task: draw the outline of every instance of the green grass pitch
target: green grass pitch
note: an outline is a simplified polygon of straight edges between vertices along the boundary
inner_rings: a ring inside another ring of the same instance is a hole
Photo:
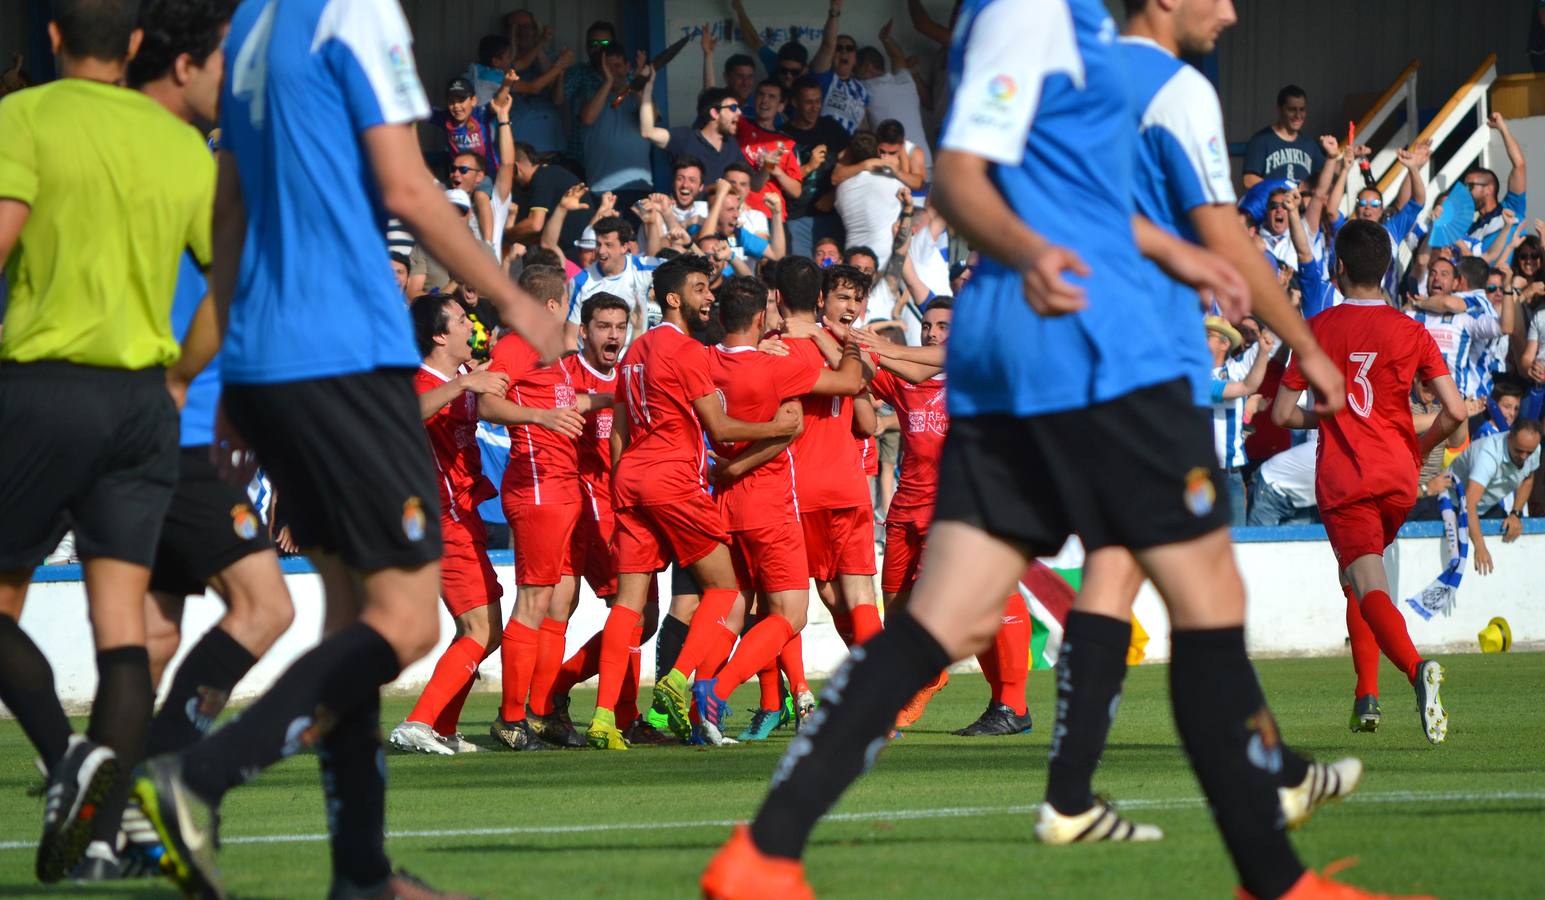
[[[822,897],[1226,897],[1234,876],[1173,733],[1163,665],[1133,669],[1096,788],[1122,802],[1127,813],[1165,828],[1166,840],[1148,845],[1047,848],[1031,842],[1031,807],[1042,795],[1053,686],[1050,672],[1034,672],[1029,686],[1035,733],[1015,738],[961,739],[947,732],[974,719],[986,700],[986,687],[977,674],[957,675],[913,731],[894,743],[815,834],[807,858],[809,877]],[[1453,722],[1446,745],[1430,748],[1419,733],[1411,690],[1386,663],[1383,676],[1384,725],[1374,736],[1349,734],[1351,670],[1347,659],[1266,660],[1258,667],[1284,733],[1295,746],[1322,759],[1357,754],[1368,768],[1357,796],[1321,811],[1293,840],[1308,865],[1358,858],[1339,878],[1366,888],[1452,897],[1538,897],[1545,888],[1545,653],[1449,656],[1444,694]],[[753,814],[788,730],[765,744],[708,750],[672,746],[609,754],[585,751],[520,754],[489,752],[447,758],[390,754],[389,851],[396,862],[439,886],[494,897],[694,897],[697,876],[733,821]],[[225,808],[223,868],[237,897],[321,897],[328,887],[329,865],[315,761],[304,757],[288,760],[230,796]],[[30,875],[42,801],[23,793],[37,782],[30,748],[13,721],[0,725],[0,896],[172,896],[168,882],[40,887]],[[484,748],[496,696],[479,692],[469,701],[464,728]],[[738,732],[755,700],[754,684],[737,694],[731,728]],[[411,697],[387,701],[382,730],[389,730],[409,708]],[[594,694],[576,693],[577,717],[587,715]]]

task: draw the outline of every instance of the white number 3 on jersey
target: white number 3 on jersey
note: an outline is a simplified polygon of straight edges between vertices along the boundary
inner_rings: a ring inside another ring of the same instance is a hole
[[[1367,376],[1377,357],[1377,352],[1356,352],[1349,354],[1349,360],[1360,365],[1353,379],[1353,390],[1349,390],[1347,396],[1348,403],[1354,413],[1366,419],[1372,411],[1374,397],[1372,385]]]

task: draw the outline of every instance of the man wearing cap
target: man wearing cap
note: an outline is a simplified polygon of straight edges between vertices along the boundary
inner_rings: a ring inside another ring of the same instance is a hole
[[[1247,460],[1243,446],[1246,398],[1257,392],[1263,380],[1274,341],[1269,332],[1262,331],[1260,341],[1260,349],[1248,371],[1240,378],[1237,371],[1231,375],[1226,358],[1242,345],[1243,338],[1235,327],[1221,316],[1209,316],[1204,320],[1207,346],[1212,358],[1211,400],[1216,450],[1220,467],[1226,476],[1231,507],[1231,526],[1246,525],[1246,495],[1242,472]]]
[[[444,109],[433,109],[430,118],[431,124],[443,130],[446,140],[445,149],[449,157],[454,158],[461,153],[474,153],[487,160],[491,171],[497,170],[501,162],[496,131],[500,126],[493,108],[494,101],[481,106],[477,103],[475,86],[466,77],[455,77],[446,86],[446,105]],[[508,88],[502,88],[495,96],[495,100],[508,99],[510,95]],[[508,122],[508,111],[502,118]]]

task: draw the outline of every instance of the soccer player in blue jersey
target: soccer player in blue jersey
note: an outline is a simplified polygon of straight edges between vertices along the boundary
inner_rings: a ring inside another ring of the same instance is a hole
[[[1316,375],[1323,396],[1342,396],[1342,381],[1324,366],[1326,357],[1237,219],[1218,96],[1204,76],[1177,56],[1210,53],[1220,32],[1237,21],[1231,3],[1206,0],[1172,4],[1149,0],[1129,0],[1127,27],[1118,47],[1129,74],[1127,83],[1138,134],[1134,187],[1136,209],[1159,228],[1219,253],[1238,269],[1250,286],[1255,313],[1288,343]],[[1115,546],[1095,550],[1086,557],[1084,582],[1065,627],[1075,651],[1064,655],[1067,678],[1059,678],[1057,737],[1048,769],[1047,798],[1039,812],[1035,835],[1045,843],[1152,840],[1162,836],[1156,827],[1125,822],[1090,789],[1125,673],[1132,603],[1146,576],[1130,551]],[[1209,375],[1212,363],[1203,339],[1202,302],[1193,288],[1168,278],[1155,266],[1148,266],[1154,296],[1164,314],[1176,354],[1188,363],[1195,405],[1206,408],[1211,401]],[[1322,802],[1352,792],[1362,766],[1355,758],[1324,765],[1309,761],[1283,746],[1279,795],[1290,824],[1301,824]]]
[[[506,324],[520,332],[549,360],[559,353],[561,333],[556,322],[512,284],[447,205],[423,163],[411,124],[430,112],[415,66],[407,24],[396,0],[245,0],[233,17],[226,45],[212,287],[225,335],[221,355],[223,419],[215,431],[221,450],[254,451],[289,507],[292,534],[316,566],[327,592],[326,638],[296,662],[240,719],[180,753],[151,759],[134,789],[166,845],[166,869],[187,893],[218,896],[216,813],[224,793],[278,759],[315,746],[321,764],[332,840],[332,897],[360,897],[427,889],[400,871],[394,874],[384,848],[385,783],[380,733],[379,689],[433,647],[436,638],[440,545],[436,483],[411,380],[419,361],[408,316],[389,268],[384,232],[388,215],[402,219],[431,254],[495,304]],[[315,302],[314,270],[325,259],[334,278],[329,302]],[[363,220],[380,224],[372,235],[350,226]]]
[[[945,444],[933,530],[912,602],[828,681],[819,710],[776,768],[769,793],[751,826],[739,828],[709,866],[701,882],[707,897],[798,896],[807,889],[799,860],[814,824],[884,746],[893,713],[940,669],[985,647],[999,625],[1000,604],[1030,557],[1053,554],[1075,532],[1091,552],[1112,546],[1130,549],[1167,602],[1173,627],[1170,676],[1177,727],[1247,892],[1274,898],[1318,877],[1305,871],[1287,839],[1276,794],[1282,753],[1277,729],[1244,648],[1244,589],[1230,550],[1222,486],[1205,414],[1194,405],[1187,363],[1177,352],[1140,262],[1143,255],[1160,262],[1171,277],[1214,295],[1225,309],[1238,313],[1248,285],[1228,263],[1135,215],[1132,178],[1135,138],[1114,23],[1099,0],[969,0],[962,9],[951,65],[956,88],[936,167],[936,203],[984,257],[957,307],[952,343],[971,350],[949,357],[951,432]]]

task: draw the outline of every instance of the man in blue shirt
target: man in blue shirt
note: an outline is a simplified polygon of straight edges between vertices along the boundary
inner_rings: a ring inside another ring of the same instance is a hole
[[[942,457],[935,520],[920,579],[905,610],[897,611],[827,687],[818,726],[797,736],[774,773],[769,794],[750,828],[740,827],[702,877],[704,892],[734,898],[750,880],[796,890],[804,882],[799,860],[813,825],[882,748],[898,710],[949,663],[983,649],[1001,624],[1001,603],[1032,556],[1055,554],[1075,531],[1091,556],[1109,548],[1132,553],[1166,599],[1174,626],[1171,680],[1177,727],[1247,891],[1262,897],[1280,896],[1306,875],[1284,833],[1277,791],[1281,752],[1277,730],[1244,649],[1244,589],[1230,552],[1222,487],[1207,425],[1139,264],[1144,255],[1161,262],[1171,276],[1214,294],[1227,309],[1242,304],[1248,286],[1228,263],[1134,215],[1132,174],[1135,136],[1114,23],[1099,0],[968,0],[961,9],[951,67],[955,91],[936,166],[935,200],[942,214],[982,253],[982,263],[959,299],[949,364],[951,428]],[[1062,677],[1079,681],[1085,642],[1060,661]],[[1098,834],[1115,814],[1098,805],[1080,818]]]
[[[1507,192],[1499,199],[1501,183],[1495,171],[1477,167],[1465,173],[1463,180],[1474,202],[1477,216],[1467,232],[1471,238],[1481,240],[1482,251],[1489,251],[1494,240],[1508,229],[1501,215],[1503,209],[1511,209],[1520,222],[1525,218],[1527,207],[1527,163],[1521,147],[1501,113],[1492,111],[1487,123],[1501,135],[1511,168],[1507,184]]]
[[[254,451],[288,506],[293,534],[322,577],[336,629],[300,659],[237,721],[178,754],[153,758],[134,789],[165,845],[173,876],[187,894],[220,894],[215,817],[223,793],[277,760],[315,745],[321,763],[333,840],[332,894],[360,897],[402,889],[409,883],[392,869],[384,848],[385,773],[380,766],[379,689],[436,643],[439,582],[438,491],[411,380],[418,361],[409,319],[388,265],[383,226],[389,214],[401,218],[430,252],[495,305],[503,319],[550,360],[561,350],[558,325],[512,284],[452,211],[426,173],[412,123],[430,112],[412,57],[410,31],[396,0],[245,0],[233,17],[226,45],[212,286],[226,334],[221,359],[224,419],[215,431],[223,453]],[[328,260],[338,301],[319,306],[311,300],[316,260]],[[355,148],[341,153],[337,145],[341,117]],[[375,229],[339,229],[337,221],[377,222]]]

